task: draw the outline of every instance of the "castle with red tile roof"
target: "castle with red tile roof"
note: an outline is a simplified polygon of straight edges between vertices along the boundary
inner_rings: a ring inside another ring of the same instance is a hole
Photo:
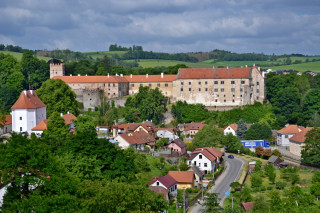
[[[161,92],[173,102],[181,100],[191,104],[196,103],[204,104],[206,107],[214,109],[228,109],[257,102],[263,102],[265,94],[264,89],[264,78],[259,67],[254,66],[252,67],[216,68],[180,68],[177,75],[166,75],[162,73],[159,75],[137,75],[123,76],[122,74],[114,76],[78,76],[64,76],[64,66],[62,62],[54,61],[50,61],[50,78],[59,79],[67,83],[76,94],[78,100],[84,104],[84,109],[93,108],[100,104],[100,97],[102,93],[108,100],[120,98],[128,95],[132,95],[138,92],[140,86],[147,86],[152,89],[158,88]]]

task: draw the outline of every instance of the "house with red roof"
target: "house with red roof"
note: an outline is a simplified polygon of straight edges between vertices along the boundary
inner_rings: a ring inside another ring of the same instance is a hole
[[[176,194],[177,192],[177,182],[171,175],[167,174],[168,175],[158,177],[154,177],[152,181],[150,181],[150,186],[159,186],[164,188],[167,189],[170,194]]]
[[[301,127],[300,127],[296,125],[286,125],[285,127],[277,131],[277,145],[282,146],[289,146],[289,139],[296,134],[302,131]]]
[[[61,112],[61,117],[63,118],[66,125],[68,126],[69,130],[70,131],[71,131],[75,128],[74,123],[75,120],[77,120],[77,117],[71,113],[68,112],[68,113],[64,115]],[[47,129],[47,123],[51,120],[47,119],[46,120],[42,120],[38,125],[33,128],[32,129],[32,133],[34,133],[39,136],[42,134],[45,129]]]
[[[29,134],[31,134],[33,128],[41,122],[41,121],[46,119],[46,106],[39,98],[34,90],[26,90],[22,91],[18,99],[11,108],[12,110],[12,131],[19,133],[22,132],[26,132]]]
[[[300,127],[301,131],[297,133],[289,139],[289,143],[290,153],[292,153],[294,155],[301,157],[301,152],[304,148],[305,144],[306,135],[309,131],[313,129],[313,127]]]
[[[135,132],[119,134],[116,138],[115,136],[114,140],[119,142],[119,147],[126,149],[130,147],[132,147],[137,150],[144,150],[147,145],[151,147],[153,147],[155,144],[156,140],[154,137],[143,131],[139,131]]]
[[[201,122],[190,122],[192,123],[184,124],[178,124],[178,128],[180,132],[181,130],[181,135],[188,135],[193,136],[205,126],[207,125]]]
[[[177,188],[180,189],[192,188],[194,186],[194,182],[195,176],[193,171],[169,171],[169,173],[168,174],[176,180],[177,184]]]
[[[4,134],[9,133],[12,131],[12,116],[10,113],[8,116],[7,114],[2,122],[0,122],[0,135]]]
[[[202,147],[204,148],[199,148],[193,151],[189,160],[188,159],[188,164],[191,166],[197,166],[202,172],[203,170],[205,174],[210,173],[212,173],[219,165],[222,160],[222,155],[223,157],[224,153],[220,151],[215,148],[209,147]]]
[[[236,136],[236,132],[238,128],[238,124],[234,123],[232,124],[231,124],[227,126],[226,125],[223,129],[224,133],[224,135],[227,135],[231,133],[232,135]],[[247,129],[249,129],[250,128],[252,124],[246,124]]]
[[[156,131],[155,124],[152,123],[152,121],[144,121],[141,123],[133,123],[121,124],[117,124],[113,126],[113,137],[117,137],[119,134],[135,132],[139,131],[143,131],[155,137]]]

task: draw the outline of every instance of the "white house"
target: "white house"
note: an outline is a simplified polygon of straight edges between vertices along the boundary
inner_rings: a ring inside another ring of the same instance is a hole
[[[6,115],[4,121],[0,122],[0,135],[8,133],[12,131],[12,115],[10,114],[8,115]]]
[[[46,119],[46,105],[40,100],[35,91],[31,90],[25,90],[21,92],[20,96],[13,106],[11,107],[12,111],[12,131],[19,133],[20,132],[26,132],[31,135],[31,130],[42,121]]]
[[[160,177],[156,177],[150,182],[150,186],[159,186],[164,188],[168,190],[170,194],[176,194],[177,192],[177,182],[174,178],[167,174],[167,175]]]
[[[159,128],[156,133],[156,136],[160,138],[167,138],[169,141],[170,142],[174,140],[179,138],[180,137],[176,135],[174,129],[168,128]]]
[[[238,125],[234,123],[235,124],[231,124],[225,127],[224,128],[224,135],[227,135],[231,133],[232,135],[236,136],[236,133]]]
[[[290,145],[290,141],[289,139],[296,134],[300,132],[301,132],[301,128],[300,128],[296,125],[287,125],[287,126],[278,131],[277,132],[277,145],[282,146],[288,146]]]

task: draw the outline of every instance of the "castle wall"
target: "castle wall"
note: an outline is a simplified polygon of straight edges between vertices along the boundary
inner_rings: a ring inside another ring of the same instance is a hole
[[[172,97],[172,94],[173,82],[155,82],[141,83],[137,82],[139,83],[129,83],[129,95],[134,95],[132,94],[138,93],[140,85],[141,86],[147,86],[151,89],[153,89],[157,88],[161,91],[164,96],[168,97]]]

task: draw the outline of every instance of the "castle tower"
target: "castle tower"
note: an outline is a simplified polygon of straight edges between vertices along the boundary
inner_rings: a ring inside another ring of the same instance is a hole
[[[57,59],[52,59],[47,62],[50,63],[50,78],[52,78],[56,76],[64,76],[65,74],[65,67],[64,63]]]

